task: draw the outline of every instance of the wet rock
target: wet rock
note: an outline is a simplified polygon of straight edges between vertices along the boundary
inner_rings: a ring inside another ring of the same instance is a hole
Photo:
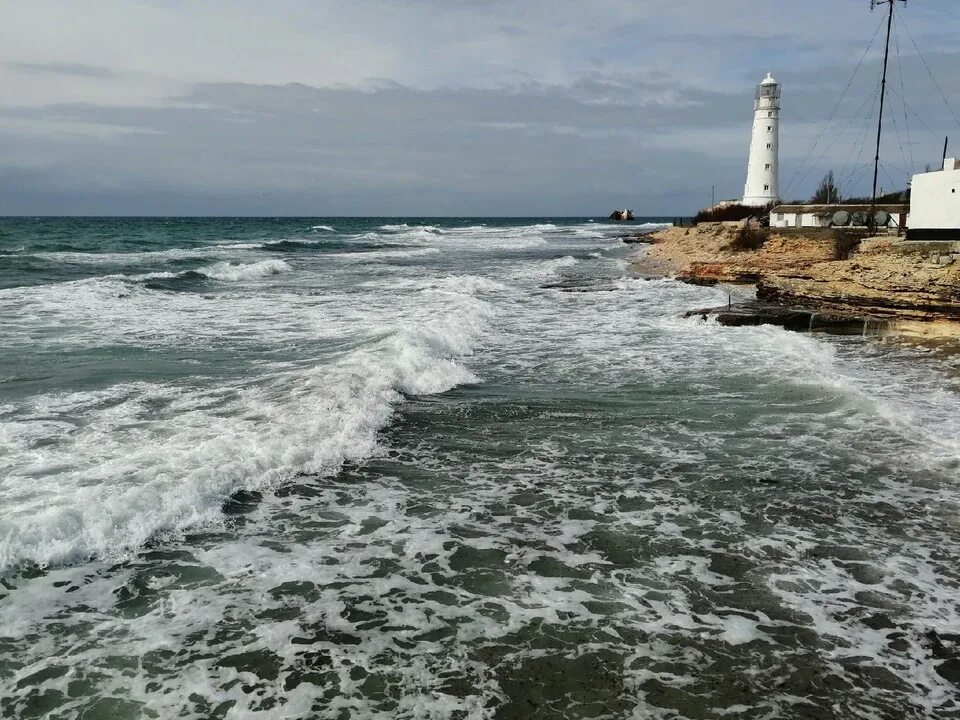
[[[703,277],[691,275],[677,277],[679,280],[687,284],[697,286],[712,287],[717,285],[721,282],[718,278],[712,277]]]
[[[557,282],[540,285],[541,289],[547,289],[558,290],[562,292],[576,292],[580,293],[595,292],[608,292],[617,291],[618,289],[615,285],[608,283],[600,284],[593,281],[571,280]]]
[[[725,326],[734,327],[768,325],[775,325],[789,330],[804,331],[809,328],[811,319],[811,312],[793,310],[773,305],[745,304],[727,306],[726,308],[709,308],[691,311],[685,314],[685,317],[713,318],[720,324]]]
[[[650,244],[654,242],[653,236],[653,232],[645,232],[632,235],[628,235],[621,238],[622,242],[626,244]]]
[[[714,318],[722,326],[736,327],[772,325],[796,332],[822,332],[841,335],[863,335],[869,320],[859,316],[846,316],[834,314],[826,314],[800,308],[764,303],[747,302],[729,305],[724,307],[699,309],[687,312],[684,317]]]

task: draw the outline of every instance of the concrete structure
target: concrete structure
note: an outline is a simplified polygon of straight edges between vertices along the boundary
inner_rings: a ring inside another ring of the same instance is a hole
[[[754,121],[746,181],[742,203],[748,206],[764,206],[777,202],[779,198],[779,121],[781,86],[769,73],[757,88],[756,93]]]
[[[960,160],[953,158],[947,158],[941,171],[918,174],[913,177],[911,188],[911,218],[907,239],[914,241],[960,241]]]
[[[835,225],[834,216],[839,212],[845,212],[851,217],[847,225],[864,227],[871,208],[869,204],[840,204],[815,204],[781,205],[775,206],[770,212],[770,226],[776,228],[804,227],[809,228],[830,227]],[[886,227],[902,230],[909,225],[910,206],[905,204],[877,203],[876,212],[884,211],[890,216]]]

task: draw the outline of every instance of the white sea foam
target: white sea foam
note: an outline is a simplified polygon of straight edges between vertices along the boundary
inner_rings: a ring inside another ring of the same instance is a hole
[[[197,272],[215,280],[234,281],[253,280],[291,271],[291,266],[283,260],[273,259],[247,264],[235,264],[227,262],[220,262],[210,266],[200,268]]]
[[[329,232],[336,232],[335,228],[325,225],[318,225],[310,227],[313,230]]]
[[[103,391],[38,396],[13,419],[0,424],[0,437],[14,450],[0,459],[5,504],[15,505],[0,521],[0,569],[27,558],[40,563],[61,563],[93,556],[114,557],[140,545],[159,531],[177,531],[218,520],[222,501],[236,489],[265,489],[301,473],[325,474],[336,470],[345,460],[367,457],[377,447],[377,433],[389,420],[402,394],[434,394],[476,379],[457,359],[467,354],[484,329],[490,308],[458,282],[424,290],[428,306],[438,310],[428,325],[401,323],[378,330],[382,338],[329,365],[278,372],[251,384],[197,391],[157,384],[120,384]]]
[[[193,292],[158,296],[121,278],[0,294],[0,318],[30,306],[32,333],[77,327],[71,338],[198,348],[257,341],[281,350],[239,377],[210,382],[123,383],[101,390],[41,394],[0,405],[0,486],[30,511],[16,522],[33,533],[34,514],[53,525],[36,535],[8,534],[7,558],[60,544],[63,553],[114,552],[155,529],[218,524],[220,499],[237,487],[270,487],[301,470],[322,473],[264,498],[223,531],[181,541],[170,537],[124,564],[67,566],[18,584],[1,606],[15,714],[42,692],[60,699],[59,715],[79,715],[100,697],[123,698],[162,717],[199,715],[230,702],[229,716],[467,717],[529,712],[528,700],[618,717],[624,706],[652,719],[684,717],[692,697],[699,711],[718,716],[787,717],[797,713],[880,718],[946,716],[955,709],[955,688],[937,673],[928,635],[956,627],[958,500],[954,471],[918,451],[922,435],[954,442],[960,409],[948,359],[865,339],[799,335],[774,327],[726,328],[681,317],[689,309],[726,303],[727,290],[625,278],[604,283],[609,292],[564,293],[539,290],[543,272],[577,275],[613,265],[561,225],[556,234],[523,228],[450,231],[412,249],[438,251],[469,242],[504,250],[450,253],[463,269],[336,262],[283,277],[284,289],[226,284],[200,300]],[[491,384],[441,398],[412,398],[399,422],[391,423],[405,395],[438,392],[478,376]],[[545,253],[511,253],[532,237],[551,244]],[[372,458],[331,478],[342,458]],[[50,507],[37,498],[55,476]],[[68,691],[79,681],[91,684],[86,697]],[[311,295],[287,291],[298,280]]]

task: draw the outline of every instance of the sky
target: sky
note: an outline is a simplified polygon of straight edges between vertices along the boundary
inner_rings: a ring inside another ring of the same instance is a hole
[[[807,199],[826,170],[835,170],[846,193],[868,193],[884,22],[863,0],[429,0],[11,0],[0,0],[0,215],[428,215],[594,216],[626,207],[642,215],[690,215],[711,201],[743,194],[755,85],[770,71],[783,83],[780,190],[785,199]],[[884,189],[905,187],[911,173],[939,163],[944,136],[951,135],[960,154],[960,4],[953,0],[912,0],[897,7],[881,179]]]

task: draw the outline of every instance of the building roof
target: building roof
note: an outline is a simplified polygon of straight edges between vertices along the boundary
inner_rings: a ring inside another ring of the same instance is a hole
[[[784,213],[828,214],[840,211],[845,211],[850,213],[863,212],[870,212],[871,204],[841,204],[785,204],[774,207],[770,213]],[[876,203],[875,210],[884,211],[892,215],[910,212],[910,204]]]

